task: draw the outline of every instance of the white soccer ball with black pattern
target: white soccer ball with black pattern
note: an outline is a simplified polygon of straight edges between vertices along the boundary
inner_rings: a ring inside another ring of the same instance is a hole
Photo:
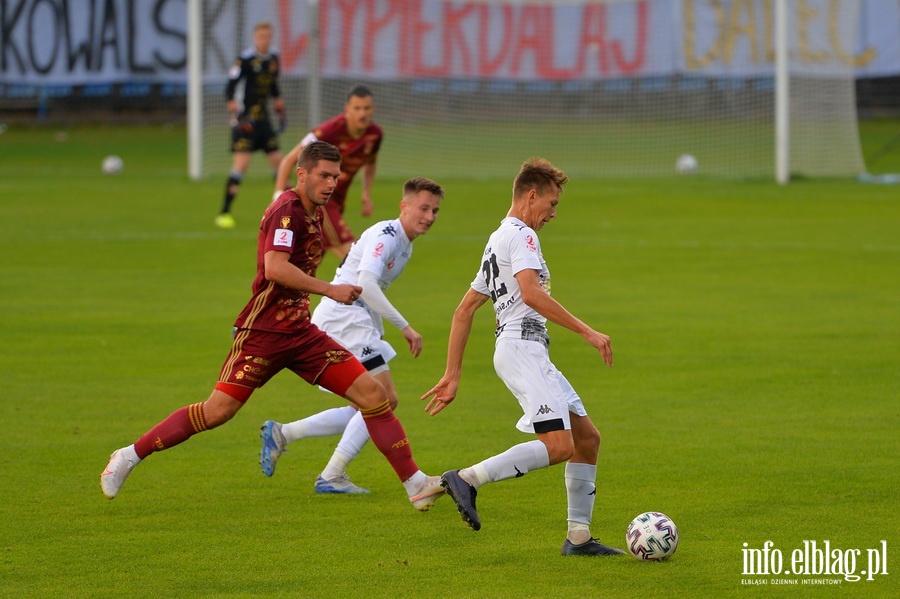
[[[104,174],[111,175],[120,173],[124,167],[124,162],[121,157],[114,155],[109,155],[103,159],[101,167]]]
[[[676,551],[679,540],[679,534],[676,526],[669,517],[662,513],[656,512],[646,512],[635,517],[629,525],[626,532],[626,545],[630,553],[637,559],[647,561],[654,561],[663,560],[671,556]]]

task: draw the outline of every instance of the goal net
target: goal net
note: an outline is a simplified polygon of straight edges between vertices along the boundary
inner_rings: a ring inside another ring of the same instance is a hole
[[[228,68],[242,49],[249,47],[254,24],[265,19],[274,25],[274,46],[281,56],[281,85],[288,109],[288,127],[280,142],[286,151],[311,128],[342,111],[348,89],[357,84],[369,85],[375,95],[376,121],[386,131],[378,166],[380,175],[483,178],[508,177],[531,155],[545,156],[573,176],[595,178],[669,176],[676,173],[676,159],[684,153],[695,156],[700,174],[736,178],[774,177],[775,172],[776,48],[774,6],[782,0],[623,0],[612,2],[389,0],[343,0],[339,2],[256,0],[252,2],[202,2],[202,19],[190,29],[202,38],[200,122],[202,134],[192,135],[204,176],[226,174],[230,165],[228,121],[224,95]],[[865,170],[858,138],[854,78],[857,49],[859,3],[855,0],[784,0],[787,4],[790,171],[797,176],[853,176]],[[265,161],[257,158],[249,172],[268,172]]]

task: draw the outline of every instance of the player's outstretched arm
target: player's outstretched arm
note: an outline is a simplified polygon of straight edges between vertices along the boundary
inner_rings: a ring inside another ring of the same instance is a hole
[[[455,398],[461,376],[463,357],[465,349],[471,330],[475,312],[487,301],[488,296],[481,294],[470,288],[455,311],[452,322],[448,344],[448,350],[446,370],[440,381],[430,390],[422,396],[421,400],[430,399],[424,410],[432,416],[438,414]]]
[[[435,386],[420,398],[421,400],[430,399],[425,408],[429,415],[434,416],[440,412],[451,402],[455,399],[456,393],[458,388],[459,378],[452,378],[445,374]]]
[[[264,257],[265,273],[266,279],[277,284],[293,289],[325,296],[344,304],[350,304],[358,298],[362,291],[361,287],[343,284],[335,285],[308,275],[288,261],[291,255],[287,252],[272,250],[267,252]]]
[[[522,299],[524,303],[552,322],[579,334],[590,344],[598,350],[607,365],[612,366],[613,358],[610,340],[609,336],[595,330],[569,312],[540,286],[537,270],[527,269],[514,274],[519,285]]]
[[[371,216],[374,210],[374,204],[371,198],[371,190],[375,177],[376,167],[376,163],[372,162],[363,167],[362,172],[361,212],[362,216],[366,217]]]

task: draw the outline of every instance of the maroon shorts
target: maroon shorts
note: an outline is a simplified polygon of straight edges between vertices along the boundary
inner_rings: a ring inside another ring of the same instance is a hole
[[[343,218],[342,213],[343,206],[337,204],[330,201],[324,205],[325,212],[323,226],[324,249],[335,248],[339,247],[345,243],[351,242],[355,239],[351,231]]]
[[[295,334],[279,334],[240,329],[236,331],[232,348],[221,371],[217,387],[226,392],[238,390],[238,401],[246,401],[254,389],[260,388],[282,369],[289,369],[311,384],[318,384],[321,376],[329,365],[349,362],[358,364],[358,368],[352,368],[350,363],[344,370],[347,374],[346,380],[336,381],[328,380],[328,390],[342,396],[354,381],[365,369],[351,353],[315,326],[311,324]],[[234,391],[228,394],[234,396]]]

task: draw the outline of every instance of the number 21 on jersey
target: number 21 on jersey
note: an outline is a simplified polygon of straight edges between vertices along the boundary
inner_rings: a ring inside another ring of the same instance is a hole
[[[498,298],[508,293],[505,283],[499,280],[499,268],[497,261],[496,254],[492,253],[489,258],[484,261],[482,267],[482,273],[484,277],[485,283],[489,289],[492,301],[496,302]]]

